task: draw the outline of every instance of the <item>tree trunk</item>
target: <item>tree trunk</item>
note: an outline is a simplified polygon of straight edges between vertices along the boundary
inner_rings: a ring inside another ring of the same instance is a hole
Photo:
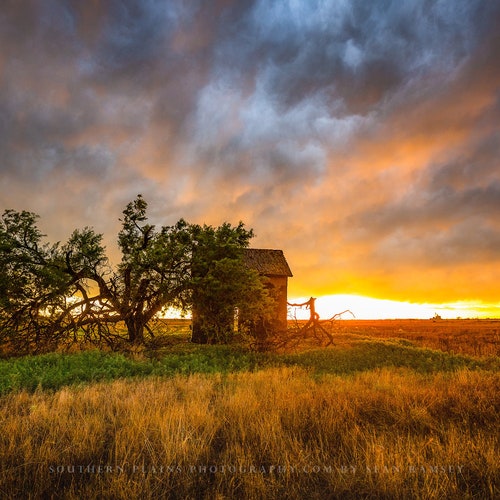
[[[193,309],[192,314],[192,331],[191,342],[201,344],[208,344],[208,337],[205,331],[202,326],[202,322],[195,311]]]
[[[142,317],[137,317],[133,316],[124,320],[127,327],[128,335],[130,343],[137,344],[144,344],[144,332],[145,322]]]

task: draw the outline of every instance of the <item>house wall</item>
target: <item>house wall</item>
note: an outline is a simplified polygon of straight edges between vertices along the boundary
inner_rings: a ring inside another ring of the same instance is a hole
[[[288,312],[287,299],[287,292],[288,276],[282,276],[266,275],[270,287],[272,288],[272,292],[277,301],[274,317],[279,323],[281,328],[286,328],[287,324],[287,316]],[[203,320],[197,309],[196,304],[194,304],[192,310],[192,321],[191,325],[192,331],[192,341],[196,343],[207,343],[208,340],[207,335],[203,328]]]
[[[275,316],[278,321],[284,326],[286,326],[287,318],[287,286],[288,278],[285,276],[267,276],[271,285],[276,293],[277,299],[276,313]]]

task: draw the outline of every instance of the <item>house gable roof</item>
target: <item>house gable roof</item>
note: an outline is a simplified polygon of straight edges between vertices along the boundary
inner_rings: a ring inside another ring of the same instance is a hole
[[[254,269],[264,276],[284,276],[291,277],[293,276],[282,250],[264,249],[251,249],[247,248],[244,252],[244,262],[250,269]]]

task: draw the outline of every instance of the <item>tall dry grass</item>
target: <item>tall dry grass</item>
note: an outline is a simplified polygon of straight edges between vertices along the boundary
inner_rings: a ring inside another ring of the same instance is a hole
[[[64,388],[55,392],[13,393],[0,399],[0,498],[154,498],[205,499],[402,498],[494,498],[499,496],[499,440],[497,429],[500,406],[499,373],[460,371],[453,374],[424,375],[401,369],[382,369],[347,377],[328,375],[314,381],[304,369],[276,368],[250,373],[180,376],[168,380],[118,381],[77,388]]]

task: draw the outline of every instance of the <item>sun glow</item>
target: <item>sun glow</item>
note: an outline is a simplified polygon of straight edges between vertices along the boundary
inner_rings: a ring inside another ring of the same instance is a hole
[[[339,294],[318,297],[316,301],[316,311],[322,319],[328,319],[335,315],[347,310],[353,314],[347,312],[341,315],[342,319],[351,319],[353,315],[357,319],[403,319],[407,318],[418,319],[428,319],[438,315],[444,319],[465,318],[488,318],[500,317],[500,304],[488,304],[476,302],[460,302],[444,304],[426,304],[395,301],[368,297],[357,295]],[[309,319],[309,311],[304,308],[289,308],[289,314],[291,318],[304,319]],[[292,303],[304,303],[308,298],[288,299]]]

